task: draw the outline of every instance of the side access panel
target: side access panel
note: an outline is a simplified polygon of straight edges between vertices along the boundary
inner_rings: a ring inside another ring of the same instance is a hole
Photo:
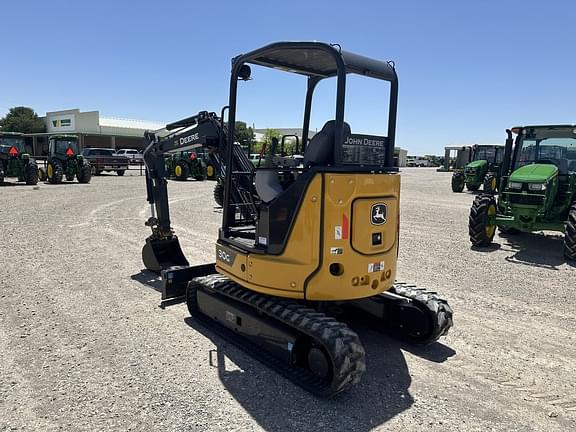
[[[341,174],[334,173],[325,175],[324,211],[321,266],[309,281],[306,290],[306,300],[347,300],[373,296],[389,289],[395,281],[398,243],[400,184],[400,175],[393,173],[373,173]]]

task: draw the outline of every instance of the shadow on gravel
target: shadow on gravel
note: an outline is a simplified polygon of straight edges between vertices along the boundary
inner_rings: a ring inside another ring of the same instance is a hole
[[[0,187],[20,187],[33,188],[37,185],[27,185],[26,183],[22,182],[9,182],[4,180],[3,182],[0,182]],[[37,184],[40,185],[40,182]]]
[[[497,243],[491,243],[490,245],[486,246],[471,246],[471,250],[479,252],[488,253],[494,252],[500,249],[501,245]]]
[[[366,350],[367,369],[361,383],[348,391],[331,399],[322,399],[314,396],[288,381],[223,338],[218,331],[188,317],[184,321],[193,329],[211,340],[217,348],[206,353],[206,360],[213,367],[217,368],[219,378],[229,392],[264,430],[271,431],[296,430],[300,431],[341,430],[367,431],[376,428],[413,405],[414,400],[408,391],[411,384],[411,377],[402,350],[403,344],[370,329],[353,326],[360,336]],[[427,349],[418,349],[410,352],[434,362],[442,362],[456,352],[441,344],[435,344]],[[240,370],[229,363],[234,363]]]
[[[64,180],[60,183],[57,183],[53,184],[47,181],[43,182],[38,182],[38,186],[43,185],[51,187],[65,186],[70,185],[76,185],[84,187],[86,187],[90,185],[90,183],[80,183],[74,180],[70,181]]]
[[[158,292],[162,292],[162,288],[161,279],[159,275],[149,271],[143,268],[139,273],[131,275],[131,279],[136,281],[157,291]]]
[[[563,254],[564,244],[563,236],[553,235],[548,235],[541,233],[521,233],[512,235],[499,234],[505,241],[506,250],[514,253],[504,259],[510,262],[555,270],[558,270],[558,266],[566,263],[571,264],[565,258]]]
[[[416,356],[432,362],[438,363],[442,363],[444,362],[456,354],[456,351],[449,347],[439,342],[437,342],[429,346],[423,347],[419,347],[401,343],[402,342],[397,342],[400,348],[411,353]]]

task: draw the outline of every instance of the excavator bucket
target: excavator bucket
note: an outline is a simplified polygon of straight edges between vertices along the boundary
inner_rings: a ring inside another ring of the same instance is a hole
[[[142,251],[142,257],[144,264],[148,270],[156,273],[160,273],[164,269],[175,266],[190,266],[182,251],[177,236],[173,236],[168,239],[156,239],[148,237]]]

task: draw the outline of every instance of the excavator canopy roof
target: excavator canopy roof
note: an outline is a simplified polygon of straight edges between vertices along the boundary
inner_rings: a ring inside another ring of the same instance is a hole
[[[336,76],[340,68],[346,73],[353,73],[372,77],[388,81],[395,82],[397,78],[393,65],[387,62],[380,61],[342,50],[339,45],[332,45],[321,42],[276,42],[234,58],[234,63],[249,63],[274,68],[305,75],[323,78]]]

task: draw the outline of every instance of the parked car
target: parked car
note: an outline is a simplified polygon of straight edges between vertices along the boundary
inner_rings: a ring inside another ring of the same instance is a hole
[[[406,161],[406,166],[409,167],[427,167],[431,166],[430,162],[428,159],[416,156],[407,156]]]
[[[132,149],[121,149],[116,152],[116,155],[120,156],[124,156],[128,158],[131,164],[132,163],[139,163],[143,161],[143,155],[138,150]]]
[[[92,171],[94,175],[99,175],[103,172],[116,172],[119,176],[123,176],[125,172],[128,168],[129,160],[126,156],[118,156],[113,148],[86,148],[82,151],[82,155],[88,160],[89,160],[92,166]]]

